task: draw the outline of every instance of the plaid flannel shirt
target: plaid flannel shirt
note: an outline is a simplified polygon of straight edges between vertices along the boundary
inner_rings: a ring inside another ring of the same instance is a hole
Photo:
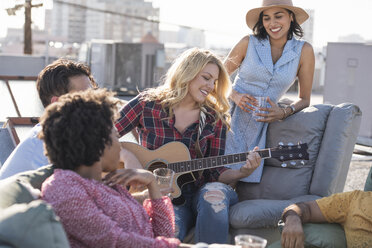
[[[140,144],[150,150],[154,150],[169,142],[176,141],[181,142],[187,146],[189,150],[192,159],[196,158],[195,141],[196,143],[199,124],[199,120],[190,125],[182,134],[174,127],[175,121],[175,117],[169,119],[169,113],[163,109],[160,103],[153,101],[145,101],[140,98],[144,95],[139,94],[120,110],[120,116],[115,125],[121,137],[136,127],[139,134]],[[201,151],[204,157],[224,155],[226,135],[227,129],[220,119],[214,126],[215,119],[213,110],[207,108],[206,123],[199,138],[199,143]],[[206,169],[201,176],[195,183],[199,187],[208,182],[213,182],[217,181],[220,174],[229,168],[222,167],[211,169]]]

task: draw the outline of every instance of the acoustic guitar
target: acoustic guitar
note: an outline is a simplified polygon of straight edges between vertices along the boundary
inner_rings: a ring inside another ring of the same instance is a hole
[[[122,147],[132,152],[137,157],[143,168],[152,171],[158,168],[169,168],[175,172],[175,177],[173,183],[173,187],[174,191],[171,195],[173,204],[178,205],[183,204],[184,200],[181,194],[182,186],[188,183],[193,182],[197,179],[197,174],[192,172],[202,171],[200,170],[215,168],[237,163],[246,162],[249,152],[234,154],[209,157],[197,159],[191,159],[188,148],[182,142],[171,142],[164,145],[155,150],[149,150],[135,143],[129,142],[121,142]],[[256,151],[260,155],[262,159],[270,158],[274,158],[282,162],[292,160],[308,160],[309,158],[307,151],[308,146],[305,142],[304,144],[292,145],[280,145],[274,148],[269,148]]]

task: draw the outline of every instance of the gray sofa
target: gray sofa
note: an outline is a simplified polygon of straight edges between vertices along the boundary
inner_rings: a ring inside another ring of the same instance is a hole
[[[286,143],[290,142],[295,143],[299,141],[308,143],[309,147],[310,160],[303,164],[298,162],[294,165],[288,163],[287,167],[283,168],[280,162],[270,159],[266,160],[261,184],[238,183],[237,188],[240,201],[230,209],[230,232],[232,240],[235,235],[244,233],[255,234],[268,239],[268,244],[280,239],[277,223],[284,208],[294,202],[314,199],[342,191],[344,186],[353,149],[358,132],[361,118],[361,113],[358,107],[352,104],[328,105],[321,104],[309,107],[289,117],[281,122],[276,122],[269,125],[267,139],[267,147],[274,147],[280,142]],[[0,180],[0,247],[69,247],[68,241],[62,226],[50,205],[40,200],[35,200],[32,193],[36,189],[40,189],[42,182],[54,171],[50,165],[39,170],[16,175],[4,180]]]
[[[288,143],[295,143],[300,142],[308,144],[309,160],[302,164],[298,161],[283,166],[281,162],[271,159],[266,159],[261,183],[257,184],[239,182],[236,189],[239,197],[239,202],[230,208],[230,227],[231,241],[237,234],[253,234],[266,238],[269,244],[280,239],[280,235],[277,225],[284,207],[296,202],[312,200],[342,191],[344,186],[353,150],[358,133],[362,114],[359,108],[355,104],[346,103],[338,105],[321,104],[308,107],[280,122],[271,123],[268,128],[267,147],[276,147],[279,142]]]

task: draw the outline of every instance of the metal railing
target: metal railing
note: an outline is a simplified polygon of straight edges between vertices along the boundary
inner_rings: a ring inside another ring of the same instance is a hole
[[[15,81],[36,81],[38,77],[34,76],[8,76],[0,75],[0,80],[5,82],[6,85],[9,93],[11,97],[12,102],[15,108],[18,117],[21,117],[21,114],[19,110],[18,106],[11,88],[9,82],[10,80]]]

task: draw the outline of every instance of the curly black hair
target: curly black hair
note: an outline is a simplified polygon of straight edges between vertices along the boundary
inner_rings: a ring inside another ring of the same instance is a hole
[[[36,83],[37,90],[41,101],[44,107],[48,106],[51,102],[51,98],[54,96],[60,96],[69,92],[69,78],[75,76],[86,75],[90,80],[91,84],[94,88],[98,87],[88,67],[82,63],[77,62],[65,59],[59,59],[48,65],[39,73]]]
[[[48,106],[40,120],[42,127],[39,137],[44,140],[45,148],[45,152],[52,164],[57,168],[75,170],[82,165],[90,166],[99,161],[104,151],[106,144],[111,145],[112,141],[110,137],[114,123],[118,116],[118,104],[120,100],[113,97],[115,94],[104,89],[90,89],[83,92],[78,92],[64,95],[56,102]]]
[[[297,37],[302,38],[304,34],[302,29],[296,19],[295,14],[291,11],[287,9],[285,10],[287,10],[289,14],[293,16],[293,21],[291,22],[287,37],[287,40],[292,40],[294,33]],[[263,40],[268,38],[268,34],[263,24],[263,12],[261,12],[259,16],[258,21],[253,28],[253,33],[259,40]]]

